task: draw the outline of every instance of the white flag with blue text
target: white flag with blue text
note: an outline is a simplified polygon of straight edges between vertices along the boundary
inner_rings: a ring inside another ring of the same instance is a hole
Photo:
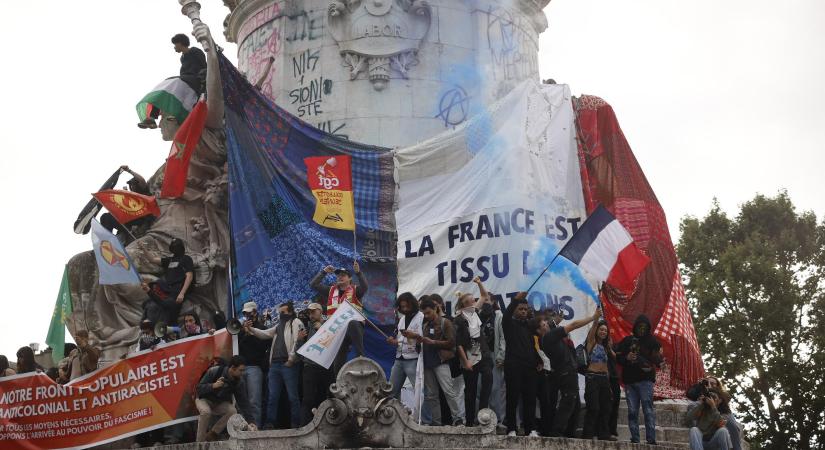
[[[335,312],[315,333],[297,352],[299,354],[323,367],[328,369],[332,364],[341,346],[346,335],[348,325],[352,320],[363,321],[363,315],[348,302],[344,302],[339,306]]]

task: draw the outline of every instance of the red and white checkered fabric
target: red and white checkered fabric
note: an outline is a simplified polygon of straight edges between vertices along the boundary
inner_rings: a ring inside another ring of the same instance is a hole
[[[693,325],[680,275],[677,268],[674,278],[671,295],[665,310],[654,332],[654,335],[664,340],[669,341],[672,335],[680,336],[686,339],[694,351],[699,352],[699,349],[695,332]]]

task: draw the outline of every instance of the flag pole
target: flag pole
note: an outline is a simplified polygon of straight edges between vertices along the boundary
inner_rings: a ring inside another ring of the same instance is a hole
[[[363,317],[368,324],[369,324],[377,331],[386,339],[390,338],[376,325],[368,318],[366,316],[359,308],[354,305],[347,299],[343,300],[347,303]]]
[[[539,280],[546,272],[556,260],[559,256],[561,252],[558,252],[551,261],[543,270],[539,275],[533,282],[527,290],[527,293],[529,293]]]
[[[115,221],[125,230],[130,237],[132,237],[133,241],[137,241],[137,237],[133,235],[126,225],[123,224],[119,221],[117,219],[114,215],[114,214],[109,213]]]

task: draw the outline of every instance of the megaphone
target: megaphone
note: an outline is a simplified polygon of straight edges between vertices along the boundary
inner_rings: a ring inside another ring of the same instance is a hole
[[[180,327],[172,326],[166,326],[165,322],[159,321],[156,325],[154,329],[154,333],[156,337],[161,338],[165,336],[171,332],[177,333],[179,334],[181,329]]]
[[[238,335],[243,328],[243,324],[236,318],[232,318],[227,321],[226,325],[226,329],[228,333],[232,335]]]

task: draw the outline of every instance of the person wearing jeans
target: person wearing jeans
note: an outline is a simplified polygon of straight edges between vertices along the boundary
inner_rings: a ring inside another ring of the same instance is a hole
[[[249,399],[254,422],[258,428],[262,428],[263,424],[262,412],[263,408],[263,395],[265,379],[265,374],[268,370],[268,352],[271,345],[270,341],[260,339],[242,329],[237,336],[238,342],[239,354],[244,357],[247,363],[244,373],[245,382],[247,389],[247,398]],[[258,311],[257,304],[252,300],[243,304],[242,317],[245,325],[262,330],[267,329]]]
[[[387,343],[396,347],[396,357],[390,373],[390,381],[392,385],[392,397],[401,400],[401,391],[407,379],[414,388],[416,381],[416,373],[420,344],[415,340],[406,336],[422,335],[423,314],[419,310],[418,301],[411,293],[406,292],[399,295],[396,302],[396,307],[399,317],[395,337],[387,337]],[[413,409],[417,410],[420,405],[414,405]]]
[[[427,298],[421,301],[420,307],[424,317],[422,327],[423,335],[416,335],[410,332],[408,336],[421,342],[422,346],[424,369],[424,377],[425,403],[431,416],[429,425],[441,425],[441,413],[438,398],[438,387],[444,392],[453,420],[452,426],[464,425],[464,418],[459,407],[460,394],[453,389],[453,383],[450,368],[446,362],[455,356],[455,337],[453,325],[450,321],[438,315],[437,308],[434,302]]]
[[[306,338],[307,334],[301,321],[296,319],[292,301],[278,305],[279,320],[277,325],[266,330],[262,330],[252,327],[249,322],[245,322],[243,330],[262,340],[272,339],[272,345],[270,351],[270,366],[268,374],[268,383],[267,422],[274,427],[278,422],[278,405],[282,390],[286,390],[290,405],[290,419],[292,428],[300,427],[301,417],[301,402],[299,396],[299,382],[300,375],[296,353],[298,340]]]
[[[689,408],[685,418],[685,425],[690,426],[689,441],[691,450],[728,450],[733,448],[732,440],[727,427],[727,421],[717,408],[722,402],[719,390],[710,390],[698,397],[698,401]]]
[[[640,443],[640,438],[638,418],[640,403],[645,416],[646,438],[648,444],[656,444],[655,413],[653,401],[653,388],[656,376],[656,369],[661,362],[661,346],[652,334],[650,320],[644,315],[639,315],[634,323],[633,334],[624,338],[618,345],[615,352],[618,364],[623,367],[622,380],[625,386],[626,401],[628,409],[628,425],[633,443]]]

